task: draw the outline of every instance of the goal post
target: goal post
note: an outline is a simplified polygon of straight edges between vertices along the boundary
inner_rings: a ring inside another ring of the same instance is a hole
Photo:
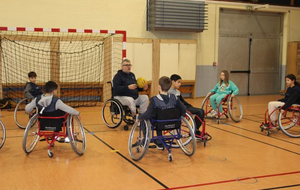
[[[95,106],[100,101],[104,101],[111,97],[111,87],[107,85],[107,82],[112,80],[112,78],[120,67],[120,63],[126,56],[126,31],[116,30],[69,29],[49,28],[4,27],[3,27],[0,27],[0,98],[10,97],[16,102],[25,97],[23,92],[25,84],[28,80],[27,72],[34,71],[37,73],[37,84],[41,85],[50,80],[55,81],[59,86],[58,96],[65,102],[72,106]]]

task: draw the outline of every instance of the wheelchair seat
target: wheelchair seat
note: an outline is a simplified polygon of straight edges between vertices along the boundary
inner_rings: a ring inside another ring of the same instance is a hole
[[[154,109],[153,119],[150,119],[150,121],[155,129],[158,130],[168,130],[179,129],[181,125],[181,120],[180,109],[176,107],[175,108],[165,109],[165,110],[157,108]]]
[[[66,113],[60,110],[57,110],[53,112],[43,112],[43,114],[38,114],[38,119],[40,123],[40,130],[47,131],[62,131],[62,127],[65,126],[66,119],[67,115]]]

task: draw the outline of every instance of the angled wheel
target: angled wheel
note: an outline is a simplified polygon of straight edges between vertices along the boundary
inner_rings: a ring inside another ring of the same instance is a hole
[[[299,109],[292,109],[288,111],[285,111],[282,115],[281,111],[278,116],[278,124],[281,130],[287,135],[294,138],[299,138],[300,136],[300,118],[299,120],[300,114]]]
[[[75,153],[80,156],[83,154],[86,148],[86,141],[84,129],[78,116],[73,115],[69,115],[68,117],[67,126],[68,138],[69,136],[71,146]]]
[[[14,113],[14,119],[17,126],[22,129],[25,129],[30,118],[30,115],[25,112],[25,106],[32,100],[25,98],[23,99],[19,102],[15,108]]]
[[[35,147],[40,137],[38,133],[39,133],[39,122],[37,122],[37,114],[36,114],[30,119],[25,130],[23,138],[23,142],[22,146],[25,153],[29,154]]]
[[[208,116],[208,112],[209,114],[213,109],[210,103],[210,97],[212,94],[208,95],[204,98],[204,99],[202,103],[202,104],[201,108],[204,110],[205,118],[209,117]]]
[[[136,161],[138,161],[143,158],[143,157],[146,153],[148,149],[150,141],[150,122],[148,121],[143,120],[139,122],[141,123],[136,122],[133,126],[131,130],[128,143],[128,147],[129,153],[132,159]]]
[[[243,112],[241,103],[239,101],[236,96],[232,97],[231,97],[227,99],[227,105],[229,114],[231,118],[234,122],[239,122],[242,118]]]
[[[120,104],[118,100],[112,99],[108,99],[104,104],[102,110],[102,116],[103,120],[108,127],[111,128],[115,128],[119,126],[122,123],[123,113],[122,105]]]
[[[3,145],[4,145],[6,137],[6,132],[5,127],[2,121],[0,119],[0,147],[1,149]]]
[[[181,135],[184,136],[185,139],[184,144],[186,144],[190,142],[191,139],[192,141],[192,137],[189,132],[189,129],[186,123],[184,122],[182,122],[181,125]],[[195,122],[193,117],[190,113],[186,113],[185,116],[185,117],[187,121],[191,127],[194,133],[195,133],[196,128],[195,126]],[[167,130],[162,132],[164,133],[162,134],[167,135],[175,135],[177,134],[177,130]],[[179,148],[180,146],[177,141],[174,141],[171,146],[174,148]],[[167,145],[170,145],[168,144],[170,143],[166,142]]]
[[[182,117],[182,123],[186,123],[185,124],[189,130],[189,132],[188,130],[189,135],[184,135],[182,129],[181,132],[182,134],[180,139],[177,140],[177,142],[182,150],[186,155],[191,156],[193,155],[196,149],[196,141],[195,137],[194,132],[191,126],[186,119],[187,118]]]

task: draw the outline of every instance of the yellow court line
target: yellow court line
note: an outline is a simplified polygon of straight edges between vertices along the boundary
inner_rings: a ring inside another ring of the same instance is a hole
[[[109,152],[120,152],[120,150],[112,150]]]

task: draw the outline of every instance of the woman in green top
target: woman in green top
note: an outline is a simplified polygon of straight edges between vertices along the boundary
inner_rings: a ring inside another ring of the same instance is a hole
[[[229,79],[229,72],[226,70],[224,70],[220,72],[220,80],[216,85],[208,94],[209,95],[212,93],[216,93],[210,97],[210,102],[213,109],[210,116],[213,117],[214,117],[218,115],[217,109],[217,105],[220,105],[219,108],[219,113],[222,113],[223,110],[221,104],[220,103],[225,96],[226,98],[226,95],[231,94],[232,97],[238,94],[239,90],[235,84],[231,81]]]

